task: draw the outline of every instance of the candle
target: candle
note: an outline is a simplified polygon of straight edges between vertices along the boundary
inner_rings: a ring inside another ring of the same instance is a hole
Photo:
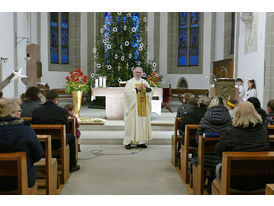
[[[95,79],[95,87],[98,87],[98,79]]]
[[[103,80],[102,77],[99,77],[99,87],[100,87],[104,86],[102,85],[103,81],[102,83]]]
[[[106,77],[103,77],[103,86],[105,89],[106,85]]]

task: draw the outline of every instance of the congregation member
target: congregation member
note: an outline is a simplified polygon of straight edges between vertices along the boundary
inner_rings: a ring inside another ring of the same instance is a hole
[[[209,106],[210,99],[207,97],[200,98],[198,101],[195,97],[190,97],[186,103],[181,105],[182,106],[178,107],[177,116],[175,117],[181,118],[181,120],[178,124],[179,134],[183,136],[184,137],[185,129],[185,125],[188,124],[199,124],[200,121],[204,115],[207,109],[208,104]],[[178,149],[178,158],[180,158],[180,152],[181,144],[179,141],[177,151]],[[190,145],[193,146],[197,146],[195,139],[193,143],[190,139]],[[184,144],[184,139],[183,137],[182,140],[182,144]]]
[[[125,126],[125,130],[123,144],[125,145],[125,149],[131,149],[131,144],[137,144],[137,148],[147,148],[147,143],[152,139],[151,122],[151,108],[152,90],[149,86],[148,82],[141,78],[143,74],[143,69],[140,67],[136,67],[133,71],[133,78],[127,81],[125,88],[124,116]]]
[[[232,125],[227,128],[222,136],[216,146],[216,153],[221,156],[223,152],[227,151],[244,152],[267,151],[269,146],[267,129],[262,125],[262,119],[260,115],[256,111],[254,107],[251,103],[247,101],[239,104],[234,111],[234,117],[232,121]],[[231,187],[235,189],[246,190],[255,190],[265,186],[266,183],[265,180],[259,177],[247,177],[239,176],[237,177],[232,177]],[[220,179],[221,175],[221,164],[216,165],[216,177]]]
[[[80,145],[80,139],[81,133],[79,129],[80,126],[77,118],[75,115],[74,106],[73,104],[67,104],[69,105],[65,105],[64,110],[65,108],[67,118],[69,117],[75,119],[76,135],[77,140],[78,138],[78,152],[81,152]]]
[[[66,132],[67,130],[66,138],[66,142],[69,146],[70,150],[70,172],[74,172],[80,169],[80,165],[77,165],[75,155],[76,151],[75,144],[75,138],[73,134],[69,133],[68,132],[69,126],[66,114],[65,109],[57,105],[58,103],[58,95],[55,90],[50,90],[46,93],[46,97],[47,101],[42,105],[33,111],[32,116],[32,124],[59,124],[66,125]],[[61,145],[59,141],[53,141],[52,144],[52,148],[55,149],[60,148]]]
[[[245,92],[245,96],[243,97],[243,101],[247,101],[248,98],[253,97],[257,97],[257,93],[255,80],[253,78],[252,80],[248,80],[248,87],[246,91]]]
[[[239,101],[242,102],[245,95],[245,90],[243,86],[243,80],[241,78],[237,78],[236,81],[236,85],[239,89]]]
[[[0,153],[21,152],[26,152],[27,166],[28,187],[30,188],[34,186],[36,182],[36,172],[35,168],[33,164],[41,159],[44,155],[44,151],[39,140],[38,140],[36,135],[34,131],[29,124],[22,119],[20,119],[21,112],[20,103],[21,103],[19,99],[5,99],[0,102]],[[0,178],[0,191],[17,190],[17,178],[11,176],[7,177],[2,175]]]
[[[203,135],[204,132],[210,132],[219,133],[219,135],[222,135],[226,128],[227,127],[231,125],[231,117],[228,110],[225,106],[226,106],[225,100],[221,97],[219,96],[215,96],[211,101],[206,112],[200,122],[197,131],[196,138],[197,144],[198,142],[199,135]]]
[[[238,103],[237,100],[233,99],[231,99],[227,101],[227,108],[231,117],[232,118],[233,118],[234,112],[235,105],[236,107]]]
[[[258,114],[260,114],[262,118],[262,122],[266,124],[265,121],[266,121],[266,117],[267,115],[265,110],[261,108],[261,104],[258,98],[254,97],[251,97],[246,100],[250,102],[251,102],[255,108],[255,110],[256,110]]]
[[[268,125],[274,125],[274,99],[270,99],[272,100],[269,100],[267,104],[267,108],[266,111],[267,109],[267,114],[266,121]]]
[[[32,117],[32,113],[34,110],[42,105],[40,97],[39,98],[40,93],[40,89],[37,87],[33,87],[33,86],[28,88],[24,96],[25,99],[24,100],[21,105],[22,113],[21,112],[21,117]]]

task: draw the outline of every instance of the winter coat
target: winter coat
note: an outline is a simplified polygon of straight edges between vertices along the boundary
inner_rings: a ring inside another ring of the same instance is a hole
[[[49,100],[46,102],[38,108],[33,111],[32,116],[32,124],[59,124],[66,125],[66,130],[68,133],[69,129],[69,126],[66,114],[65,109],[56,105],[53,101]]]
[[[195,106],[192,104],[182,104],[178,109],[177,113],[177,117],[181,118],[181,122],[178,123],[178,128],[181,136],[184,132],[186,123],[187,124],[198,124],[203,116],[206,110],[205,108],[199,108]]]
[[[226,127],[230,126],[231,124],[231,117],[228,110],[223,106],[215,106],[210,108],[209,108],[204,115],[199,124],[196,135],[196,140],[198,144],[198,140],[200,134],[201,135],[205,132],[214,132],[222,134],[225,131]]]
[[[222,156],[222,153],[226,151],[244,152],[267,151],[269,146],[269,142],[268,133],[266,127],[258,123],[255,127],[251,126],[246,128],[230,126],[226,129],[223,135],[220,139],[215,148],[218,155]],[[256,177],[252,176],[235,176],[237,177],[232,177],[231,186],[236,189],[243,190],[254,190],[259,189],[266,186],[265,185],[268,181],[273,182],[273,178],[271,179],[266,179],[265,177],[257,176]],[[220,175],[221,171],[218,171],[219,175]]]
[[[227,151],[240,151],[238,152],[247,151],[265,151],[267,150],[269,146],[269,142],[268,133],[265,127],[258,123],[255,127],[251,126],[247,127],[248,128],[236,127],[232,126],[227,127],[223,135],[220,139],[216,146],[216,153],[221,156],[222,156],[222,152]]]
[[[29,124],[22,119],[20,119],[13,117],[4,117],[0,119],[0,153],[22,152],[26,152],[27,162],[28,187],[34,186],[36,179],[36,173],[35,168],[33,164],[41,159],[44,155],[44,151],[34,131]],[[0,177],[0,190],[13,190],[17,189],[17,181],[15,177]]]
[[[30,99],[26,99],[28,100],[24,100],[21,105],[22,113],[21,112],[21,117],[32,117],[32,113],[34,110],[42,105],[41,102],[40,102],[36,100]]]

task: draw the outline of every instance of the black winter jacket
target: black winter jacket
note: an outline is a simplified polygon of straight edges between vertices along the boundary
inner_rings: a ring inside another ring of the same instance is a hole
[[[44,155],[44,151],[34,131],[26,121],[13,117],[4,117],[0,119],[0,153],[21,152],[26,152],[27,161],[28,181],[28,187],[32,187],[36,181],[36,173],[35,168],[33,164],[41,159]],[[17,181],[15,177],[0,177],[0,190],[15,190],[17,187]]]
[[[228,110],[223,106],[216,106],[209,108],[206,112],[204,116],[201,120],[199,124],[199,126],[197,130],[196,138],[197,144],[199,135],[201,135],[205,132],[216,132],[221,134],[225,131],[226,127],[230,126],[231,124],[231,117]]]
[[[49,100],[44,103],[44,104],[33,111],[32,116],[32,124],[61,124],[66,125],[66,129],[68,133],[69,127],[69,126],[65,111],[65,109],[56,105],[53,101]]]
[[[251,126],[250,126],[246,128],[230,126],[226,129],[223,135],[220,139],[216,146],[216,153],[221,156],[222,156],[222,152],[227,151],[236,151],[240,152],[247,151],[264,151],[268,150],[269,145],[269,141],[268,134],[266,127],[262,126],[261,124],[257,124],[255,127]]]
[[[197,107],[192,104],[182,104],[178,109],[177,113],[177,117],[179,117],[181,118],[181,122],[178,123],[178,128],[180,132],[181,136],[183,132],[184,132],[186,123],[187,124],[199,124],[200,121],[206,111],[206,109]]]
[[[25,100],[24,100],[21,105],[22,113],[21,112],[21,117],[32,117],[32,113],[34,110],[42,105],[41,102],[35,100],[29,99]]]

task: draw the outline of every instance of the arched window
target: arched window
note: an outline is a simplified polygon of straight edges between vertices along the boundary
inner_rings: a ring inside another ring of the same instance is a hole
[[[178,66],[198,66],[199,64],[199,34],[200,20],[200,16],[199,12],[180,12],[179,15],[179,23],[178,30],[179,34],[178,59]]]
[[[61,13],[55,12],[51,12],[50,15],[50,62],[53,64],[69,64],[69,16],[67,12],[59,12]]]

